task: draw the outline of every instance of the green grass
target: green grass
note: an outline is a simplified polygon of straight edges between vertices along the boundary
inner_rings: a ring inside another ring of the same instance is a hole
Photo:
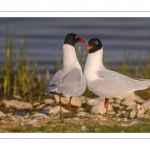
[[[2,64],[0,66],[0,99],[12,99],[12,98],[30,102],[37,101],[41,102],[40,101],[45,98],[44,96],[46,89],[46,85],[50,78],[50,72],[49,68],[45,67],[45,78],[41,78],[41,70],[33,57],[30,62],[27,54],[27,50],[26,43],[24,39],[21,39],[20,45],[20,49],[18,54],[15,54],[15,51],[13,45],[13,40],[14,38],[7,27],[6,34],[6,42],[5,57]],[[130,58],[126,57],[126,53],[122,62],[123,63],[116,63],[115,67],[111,67],[111,65],[107,63],[104,58],[104,63],[107,68],[121,73],[130,77],[137,78],[143,78],[150,79],[150,53],[148,53],[148,60],[145,66],[140,66],[136,63],[133,61],[131,57]],[[83,69],[84,65],[85,53],[80,44],[77,49],[77,57]],[[136,94],[137,94],[143,98],[146,99],[150,98],[150,91],[148,88],[147,90],[137,91]],[[62,61],[60,58],[56,58],[54,69],[55,70],[51,70],[51,73],[54,73],[60,68]],[[98,97],[95,95],[87,89],[84,94],[85,96],[90,97]],[[139,60],[139,58],[136,59]]]

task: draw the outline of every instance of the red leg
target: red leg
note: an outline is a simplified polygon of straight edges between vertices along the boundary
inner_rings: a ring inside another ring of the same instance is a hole
[[[108,112],[109,99],[105,98],[104,107],[106,108],[106,112]]]
[[[71,101],[72,97],[71,96],[68,104],[68,108],[71,113]]]
[[[61,96],[59,96],[59,100],[60,110],[60,114],[62,114],[62,107]]]

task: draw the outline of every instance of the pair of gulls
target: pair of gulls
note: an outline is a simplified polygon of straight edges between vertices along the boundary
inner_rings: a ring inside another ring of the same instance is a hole
[[[78,35],[71,33],[69,33],[66,37],[64,41],[63,48],[63,63],[61,67],[54,75],[47,85],[46,94],[47,95],[51,94],[55,94],[59,95],[60,113],[62,113],[62,108],[61,97],[69,97],[70,99],[68,105],[68,107],[71,113],[71,100],[73,96],[81,96],[85,91],[87,86],[90,91],[97,95],[105,98],[104,106],[106,110],[107,113],[108,111],[109,98],[115,98],[120,97],[124,94],[132,92],[138,90],[142,90],[150,87],[150,83],[148,80],[144,79],[133,79],[117,72],[109,70],[105,68],[102,61],[103,57],[103,46],[101,42],[98,38],[93,38],[89,40],[88,45],[85,50],[88,51],[88,55],[86,61],[83,73],[82,74],[82,69],[80,65],[76,56],[75,47],[74,47],[77,42],[85,43],[85,40],[81,39]]]

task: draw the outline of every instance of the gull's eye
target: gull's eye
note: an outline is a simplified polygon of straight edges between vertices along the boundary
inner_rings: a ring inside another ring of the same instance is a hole
[[[75,39],[78,39],[78,36],[75,36]]]
[[[95,41],[95,45],[98,45],[98,41]]]

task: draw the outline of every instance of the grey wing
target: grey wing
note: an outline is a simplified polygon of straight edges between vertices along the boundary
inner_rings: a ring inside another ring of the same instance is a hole
[[[86,88],[86,81],[84,76],[82,74],[81,76],[81,71],[77,68],[72,69],[66,76],[65,76],[60,84],[59,83],[58,93],[62,93],[63,95],[63,96],[67,97],[74,96],[79,96],[83,94]]]
[[[132,92],[138,90],[140,90],[148,88],[148,84],[145,83],[147,82],[143,82],[141,81],[135,80],[131,78],[116,72],[108,70],[104,71],[101,71],[97,72],[97,74],[100,78],[89,83],[89,89],[99,96],[103,96],[109,98],[118,97],[126,93]]]
[[[48,85],[47,89],[47,93],[48,91],[55,92],[61,94],[66,97],[77,96],[79,96],[84,93],[84,92],[86,88],[86,83],[85,78],[81,75],[81,71],[77,68],[73,68],[71,71],[67,72],[64,70],[62,70],[55,74],[55,75],[52,79]]]

